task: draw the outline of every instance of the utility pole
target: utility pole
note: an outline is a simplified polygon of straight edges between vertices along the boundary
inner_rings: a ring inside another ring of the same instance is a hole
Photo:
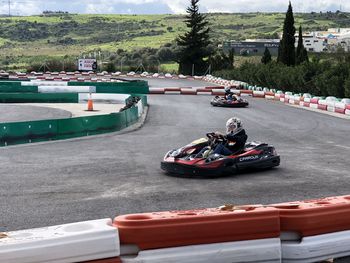
[[[11,14],[11,0],[8,0],[8,15],[10,18]]]

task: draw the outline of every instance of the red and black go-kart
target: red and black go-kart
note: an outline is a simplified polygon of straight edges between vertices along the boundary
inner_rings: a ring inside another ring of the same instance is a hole
[[[228,100],[224,97],[216,96],[211,100],[211,105],[219,107],[234,107],[232,108],[246,107],[250,104],[249,103],[246,99],[243,99],[239,97],[237,98],[236,96],[236,100]]]
[[[233,174],[243,170],[254,169],[265,169],[274,167],[280,165],[280,157],[276,152],[275,148],[265,143],[255,142],[246,143],[244,150],[238,154],[234,154],[229,156],[225,156],[211,153],[217,143],[221,142],[224,139],[219,137],[214,133],[208,133],[207,135],[208,139],[204,138],[199,139],[185,146],[175,150],[170,151],[165,155],[164,159],[161,163],[161,168],[169,174],[171,175],[183,177],[214,177],[225,176]],[[206,146],[208,150],[201,150]]]

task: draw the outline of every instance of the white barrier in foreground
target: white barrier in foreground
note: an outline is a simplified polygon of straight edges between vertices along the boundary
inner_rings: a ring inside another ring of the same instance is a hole
[[[119,256],[120,250],[118,230],[112,226],[112,219],[97,220],[54,226],[49,227],[25,230],[9,232],[6,238],[0,238],[0,262],[13,263],[52,263],[79,262],[114,257]]]
[[[350,231],[342,231],[328,234],[306,237],[302,238],[301,242],[293,241],[286,242],[282,242],[282,263],[305,263],[318,262],[329,259],[350,256]]]
[[[281,263],[281,244],[279,238],[273,238],[267,239],[233,242],[218,243],[203,245],[198,245],[150,250],[140,251],[136,256],[121,256],[122,263],[162,263],[166,262],[168,263],[172,262],[201,263],[214,263],[212,262],[229,263],[243,262],[248,263],[258,262]]]
[[[91,98],[94,102],[113,103],[119,103],[124,104],[126,99],[129,97],[131,96],[129,95],[123,94],[119,94],[99,93],[93,93],[91,94]],[[86,102],[87,102],[89,98],[89,94],[87,93],[79,93],[79,103]]]
[[[41,93],[95,93],[96,91],[96,87],[94,86],[38,86],[38,92]]]
[[[21,82],[21,86],[68,86],[68,82],[62,81],[46,81],[33,80],[29,81],[23,81]]]

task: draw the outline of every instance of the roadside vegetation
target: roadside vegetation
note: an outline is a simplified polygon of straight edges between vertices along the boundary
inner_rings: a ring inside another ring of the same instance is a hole
[[[295,49],[295,22],[291,4],[289,5],[283,25],[283,36],[281,41],[277,59],[273,60],[267,48],[260,63],[245,62],[238,67],[230,70],[225,69],[220,71],[215,72],[215,75],[228,79],[233,79],[243,81],[249,84],[298,93],[309,93],[321,96],[335,96],[341,98],[350,97],[350,54],[341,50],[336,53],[328,54],[309,54],[303,45],[302,36],[302,25],[299,26],[299,39],[297,47]]]

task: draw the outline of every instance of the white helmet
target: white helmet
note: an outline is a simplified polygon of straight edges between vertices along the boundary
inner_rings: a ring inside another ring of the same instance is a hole
[[[228,92],[232,89],[228,86],[226,86],[224,90],[226,91],[224,92]]]
[[[226,131],[227,133],[234,132],[234,131],[242,126],[242,123],[240,119],[235,117],[231,118],[226,122]]]

